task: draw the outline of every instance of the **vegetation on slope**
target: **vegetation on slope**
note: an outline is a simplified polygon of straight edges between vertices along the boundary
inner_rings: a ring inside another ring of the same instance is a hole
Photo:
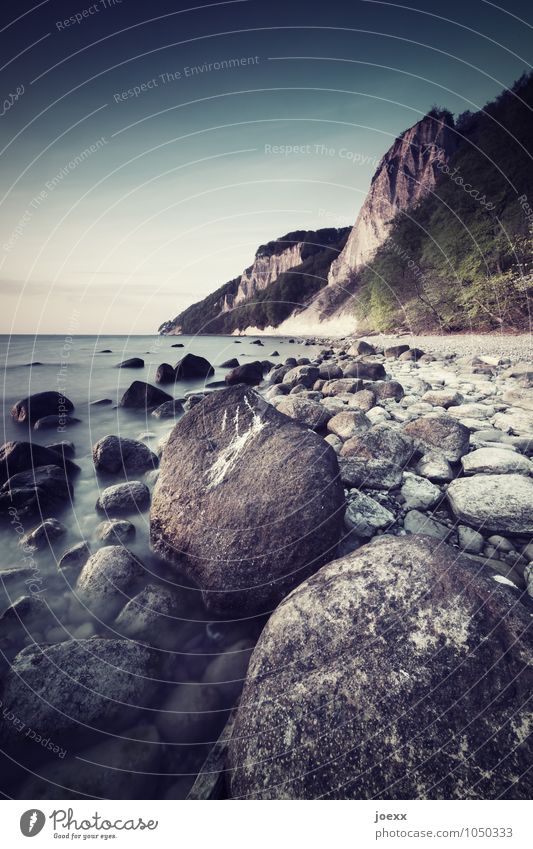
[[[362,326],[381,331],[404,329],[414,332],[435,328],[450,332],[465,329],[523,329],[530,325],[529,298],[532,290],[533,170],[533,75],[523,78],[477,114],[465,113],[458,119],[456,128],[461,138],[459,147],[448,166],[436,161],[438,177],[436,191],[407,214],[397,215],[390,236],[378,251],[373,261],[358,274],[357,316]]]

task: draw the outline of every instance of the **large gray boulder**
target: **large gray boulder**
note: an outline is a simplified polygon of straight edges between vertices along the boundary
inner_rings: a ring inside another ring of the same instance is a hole
[[[114,435],[108,435],[99,440],[93,447],[93,462],[97,471],[112,474],[120,473],[126,475],[133,473],[141,473],[158,467],[158,458],[145,444],[139,441]]]
[[[530,460],[517,452],[495,444],[494,447],[483,447],[463,456],[462,461],[463,470],[466,475],[470,475],[479,473],[500,474],[515,473],[529,475],[533,470],[533,465]]]
[[[203,357],[189,353],[179,360],[175,367],[176,380],[186,380],[202,378],[206,378],[214,375],[214,369],[208,360]]]
[[[137,584],[144,574],[144,567],[136,557],[127,549],[120,545],[109,545],[100,549],[87,560],[78,578],[76,586],[76,592],[78,596],[95,614],[104,619],[113,618],[131,599],[135,592]]]
[[[387,489],[401,485],[403,471],[413,455],[413,445],[411,440],[400,431],[386,424],[377,424],[365,432],[349,439],[343,444],[340,463],[343,482],[350,486],[366,488]]]
[[[411,437],[423,453],[437,452],[450,462],[458,462],[462,456],[468,452],[470,436],[468,428],[447,415],[427,415],[407,423],[403,429],[406,434]]]
[[[225,384],[230,385],[244,384],[251,385],[257,385],[261,383],[263,379],[263,367],[261,361],[255,361],[241,365],[237,365],[229,373],[225,375]]]
[[[157,553],[189,574],[202,588],[206,603],[211,610],[241,614],[269,610],[295,585],[333,556],[341,533],[344,497],[335,452],[317,434],[275,410],[252,390],[239,386],[212,393],[180,420],[172,432],[163,455],[161,470],[153,495],[151,514],[151,542]]]
[[[251,660],[232,735],[226,767],[232,797],[261,799],[473,799],[530,798],[530,768],[533,756],[533,739],[524,732],[532,723],[530,701],[533,673],[528,663],[533,647],[530,612],[518,602],[513,591],[494,582],[484,569],[441,542],[424,537],[397,538],[387,535],[326,566],[296,589],[278,607],[264,629]]]
[[[449,484],[447,494],[452,511],[458,519],[475,528],[496,533],[511,533],[533,535],[533,479],[521,474],[495,475],[489,474],[477,474],[470,477],[456,479]]]
[[[63,733],[83,734],[92,729],[109,733],[117,730],[136,720],[140,708],[145,706],[154,692],[155,660],[151,650],[126,640],[94,638],[87,640],[71,640],[50,646],[32,645],[16,655],[6,679],[3,695],[3,708],[14,713],[18,718],[42,737],[60,740]],[[17,738],[19,733],[13,723],[4,723],[3,730],[5,737]]]

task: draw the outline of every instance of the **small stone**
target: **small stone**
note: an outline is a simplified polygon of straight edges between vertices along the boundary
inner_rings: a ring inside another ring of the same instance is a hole
[[[371,423],[363,412],[358,410],[350,410],[352,411],[339,412],[327,421],[327,428],[329,432],[335,434],[344,441],[361,434],[370,429]]]
[[[403,477],[403,483],[401,491],[405,504],[408,509],[420,509],[425,510],[430,509],[436,505],[442,495],[440,489],[424,477],[418,476],[410,472],[404,472]]]
[[[376,531],[390,526],[395,520],[394,514],[375,500],[367,495],[356,490],[352,490],[349,497],[349,501],[345,515],[345,525],[348,530],[354,531],[357,536],[364,538],[368,538],[374,535]]]
[[[137,512],[144,512],[148,507],[150,503],[150,492],[147,486],[139,481],[130,481],[128,482],[114,485],[106,488],[102,492],[96,503],[96,510],[112,516],[124,513]]]
[[[106,544],[115,544],[127,542],[134,538],[136,531],[135,526],[128,520],[114,519],[102,522],[96,527],[96,534],[97,538]]]
[[[471,553],[478,554],[482,551],[484,544],[484,538],[480,533],[469,527],[464,525],[458,525],[457,529],[459,545],[462,551],[466,551]]]
[[[417,510],[412,510],[406,514],[404,521],[404,527],[407,532],[413,534],[421,534],[445,541],[452,531],[447,527],[431,517]]]
[[[20,541],[21,545],[27,546],[35,551],[43,549],[50,545],[52,541],[66,533],[66,529],[64,525],[55,518],[50,518],[45,520],[32,531],[23,537]]]

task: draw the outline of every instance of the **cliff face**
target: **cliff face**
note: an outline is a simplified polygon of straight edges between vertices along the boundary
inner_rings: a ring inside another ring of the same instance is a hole
[[[260,332],[267,326],[275,327],[294,311],[304,308],[319,290],[327,285],[327,278],[331,263],[343,248],[350,229],[325,228],[317,231],[294,231],[259,247],[256,252],[253,264],[246,269],[241,276],[230,281],[203,300],[189,307],[172,320],[164,322],[159,329],[159,333],[167,335],[204,333],[225,334],[244,331],[255,326]]]
[[[257,252],[253,264],[243,272],[235,295],[227,295],[223,307],[224,312],[231,310],[240,304],[253,299],[279,277],[279,275],[302,263],[302,252],[304,248],[304,243],[300,241],[286,247],[278,253],[270,254],[261,252],[261,247]]]
[[[343,334],[355,329],[354,299],[357,295],[357,271],[369,261],[387,237],[395,216],[412,208],[435,188],[439,163],[447,162],[456,146],[452,115],[446,112],[432,112],[397,138],[379,164],[366,199],[353,227],[339,230],[332,228],[315,231],[296,231],[259,247],[252,264],[240,276],[160,327],[159,332],[167,334],[252,332],[313,333]]]
[[[356,271],[369,261],[388,236],[393,219],[400,212],[409,210],[434,189],[439,173],[437,166],[439,162],[447,162],[456,148],[456,137],[449,112],[428,114],[419,122],[399,136],[380,162],[373,178],[368,195],[359,213],[343,251],[337,260],[332,263],[328,280],[329,284],[343,283]]]

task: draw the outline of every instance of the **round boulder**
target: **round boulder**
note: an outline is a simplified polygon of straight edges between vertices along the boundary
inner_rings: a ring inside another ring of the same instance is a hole
[[[210,394],[176,424],[164,451],[159,478],[154,491],[150,524],[152,544],[157,553],[189,574],[203,590],[207,607],[222,613],[241,614],[267,611],[298,583],[333,556],[341,533],[344,498],[335,452],[315,433],[282,414],[252,391],[240,386]]]
[[[486,571],[440,541],[418,536],[403,538],[384,536],[339,560],[333,561],[293,591],[278,607],[265,627],[252,656],[231,739],[226,766],[232,798],[277,799],[530,799],[530,767],[533,756],[533,739],[524,730],[532,725],[530,699],[533,677],[528,661],[533,647],[529,612],[508,588],[495,583]]]
[[[447,415],[427,415],[407,423],[403,429],[404,433],[411,437],[419,449],[424,453],[437,452],[450,462],[457,462],[469,451],[470,431],[463,425]]]
[[[78,578],[76,586],[76,593],[90,608],[97,615],[105,619],[113,618],[123,606],[129,602],[137,582],[143,575],[145,569],[132,553],[120,545],[109,545],[100,549],[87,560]]]
[[[184,380],[206,378],[214,375],[214,371],[213,367],[208,360],[200,356],[189,353],[176,363],[175,372],[177,380]]]
[[[130,358],[123,361],[117,365],[117,368],[144,368],[145,364],[143,358],[133,357],[135,358]]]
[[[163,363],[158,366],[155,377],[155,382],[159,384],[165,384],[174,383],[176,379],[176,375],[175,370],[169,363]]]
[[[133,439],[120,437],[113,435],[108,435],[99,440],[93,447],[93,460],[95,468],[98,472],[127,475],[131,473],[141,473],[158,467],[158,458],[145,444]]]
[[[160,389],[142,381],[134,381],[126,391],[119,402],[119,406],[126,408],[150,410],[168,401],[174,400],[169,394]]]
[[[105,488],[101,493],[96,504],[96,510],[111,516],[120,515],[124,513],[139,512],[143,512],[150,505],[150,492],[147,486],[143,483],[139,481],[127,481],[129,482],[118,484]]]
[[[254,361],[233,368],[225,377],[225,383],[228,385],[244,384],[251,385],[257,385],[263,381],[263,367],[260,361]]]
[[[43,417],[51,415],[60,416],[65,416],[74,410],[74,405],[70,400],[60,393],[56,391],[47,391],[33,394],[15,404],[11,410],[11,414],[14,420],[19,423],[32,423]]]
[[[153,677],[154,658],[152,651],[127,640],[94,638],[87,640],[71,640],[50,646],[32,645],[16,656],[7,677],[3,694],[3,707],[14,714],[43,738],[54,738],[59,742],[63,733],[81,735],[92,729],[107,733],[122,728],[136,718],[140,708],[146,705],[154,690]],[[4,733],[12,737],[21,734],[12,723],[4,723]]]
[[[292,395],[289,397],[284,397],[275,405],[278,411],[314,430],[321,430],[326,426],[331,416],[331,414],[321,403]]]

